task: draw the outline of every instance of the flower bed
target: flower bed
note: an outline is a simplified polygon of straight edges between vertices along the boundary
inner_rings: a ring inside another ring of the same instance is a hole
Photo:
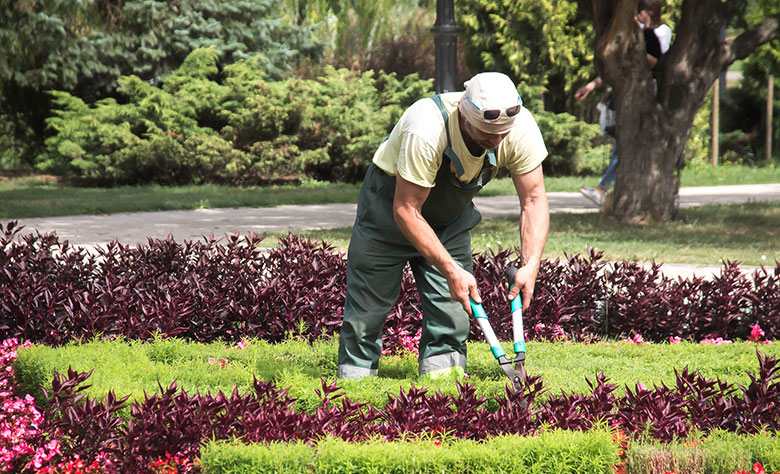
[[[587,431],[602,424],[622,431],[634,439],[646,436],[667,442],[718,429],[740,433],[758,433],[769,428],[773,433],[780,422],[780,367],[775,358],[758,354],[759,371],[749,377],[751,383],[744,387],[711,380],[685,369],[677,374],[677,384],[668,388],[664,383],[651,389],[638,383],[617,397],[616,386],[601,375],[593,382],[590,393],[549,393],[540,376],[528,377],[524,393],[506,389],[504,396],[494,400],[497,409],[486,409],[486,399],[475,394],[479,380],[473,377],[466,383],[457,383],[457,395],[447,395],[412,386],[393,395],[381,409],[348,399],[337,384],[320,381],[320,403],[312,413],[294,409],[295,399],[272,383],[255,380],[251,392],[223,394],[189,394],[180,390],[176,384],[132,402],[127,417],[126,401],[109,392],[102,401],[81,396],[91,373],[69,370],[66,376],[55,375],[47,394],[47,408],[37,416],[38,426],[27,444],[34,447],[54,443],[57,462],[74,462],[77,455],[93,464],[98,458],[124,472],[147,472],[153,464],[183,463],[177,469],[193,469],[183,461],[198,458],[203,441],[239,438],[246,442],[303,442],[312,444],[327,436],[360,443],[378,439],[390,442],[442,434],[448,439],[484,440],[507,435],[537,435],[551,429]],[[212,365],[214,371],[225,370]]]
[[[100,336],[147,340],[159,334],[196,341],[238,341],[250,337],[278,343],[292,334],[310,341],[339,333],[345,286],[345,256],[326,245],[291,235],[266,252],[259,245],[262,239],[252,235],[179,243],[169,240],[150,240],[148,245],[131,248],[115,242],[93,254],[59,241],[55,234],[23,235],[12,221],[2,231],[0,242],[0,340],[12,338],[53,345]],[[780,339],[780,265],[744,276],[735,262],[726,263],[720,276],[709,281],[701,278],[671,280],[661,276],[658,265],[648,268],[630,262],[603,263],[601,254],[589,249],[587,255],[542,262],[533,301],[524,313],[527,340],[554,340],[563,338],[577,341],[640,336],[649,341],[662,342],[673,336],[692,341],[721,338],[725,340],[748,339],[756,323],[764,330],[766,339]],[[505,298],[503,270],[507,265],[518,263],[509,249],[474,255],[474,271],[485,306],[500,339],[511,339],[510,311]],[[385,326],[384,349],[392,353],[410,346],[420,327],[419,303],[410,270],[404,273],[401,295]],[[472,325],[471,340],[483,340],[477,325]]]
[[[458,385],[458,395],[431,394],[413,386],[392,396],[382,409],[348,399],[336,384],[322,382],[318,395],[321,403],[313,413],[294,411],[295,399],[271,383],[256,379],[249,393],[191,395],[172,385],[133,403],[110,392],[102,401],[82,396],[90,373],[73,371],[55,377],[46,394],[46,405],[12,395],[15,338],[53,346],[98,337],[149,341],[156,337],[178,337],[193,341],[226,341],[238,344],[249,336],[276,343],[293,336],[312,342],[339,333],[345,281],[345,257],[328,246],[290,235],[275,248],[264,252],[256,235],[178,244],[169,238],[133,248],[115,242],[93,255],[58,240],[57,235],[22,235],[13,222],[6,225],[0,238],[0,338],[4,341],[0,455],[6,472],[187,472],[199,469],[195,461],[205,440],[239,438],[252,442],[314,442],[326,435],[352,442],[388,441],[425,436],[440,428],[456,439],[483,440],[506,434],[537,435],[546,429],[589,430],[600,421],[635,438],[645,435],[666,442],[719,429],[740,433],[776,432],[780,421],[778,360],[758,353],[759,369],[746,386],[734,386],[682,369],[673,387],[638,384],[616,397],[616,386],[601,376],[590,382],[591,392],[547,395],[540,376],[528,377],[524,393],[509,391],[491,401],[491,410],[470,383]],[[780,332],[780,265],[744,276],[736,263],[726,263],[720,278],[663,279],[656,265],[649,269],[629,262],[607,263],[589,249],[586,256],[542,262],[534,302],[524,313],[528,340],[593,341],[624,338],[633,343],[686,340],[719,345],[734,340],[775,340]],[[503,268],[516,262],[510,250],[474,255],[475,273],[485,306],[501,339],[510,339],[509,309],[504,297]],[[406,271],[398,304],[392,310],[386,326],[384,348],[389,355],[413,348],[421,319],[411,274]],[[230,363],[216,356],[211,364],[219,371]],[[481,335],[474,325],[471,338],[479,341]]]

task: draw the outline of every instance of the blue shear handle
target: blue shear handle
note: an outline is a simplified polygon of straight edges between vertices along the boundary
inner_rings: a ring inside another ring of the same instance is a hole
[[[515,353],[526,353],[525,345],[523,324],[522,317],[522,299],[520,294],[511,301],[514,345],[513,348]]]
[[[490,324],[487,316],[481,304],[476,303],[470,299],[470,303],[474,316],[488,343],[495,358],[499,358],[506,355],[497,338]]]
[[[522,317],[522,297],[519,293],[511,302],[514,343],[513,348],[515,353],[517,354],[526,352]],[[515,266],[510,266],[505,269],[505,276],[510,287],[510,291],[514,286],[514,278],[518,270]]]
[[[482,318],[487,319],[487,316],[482,305],[474,302],[470,297],[469,301],[475,318]]]
[[[513,312],[518,311],[522,311],[522,299],[520,294],[519,294],[512,300],[511,301],[511,311]],[[511,286],[510,289],[511,291]]]

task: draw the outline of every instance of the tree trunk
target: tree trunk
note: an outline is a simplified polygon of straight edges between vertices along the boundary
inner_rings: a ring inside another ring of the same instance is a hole
[[[634,101],[623,101],[616,110],[618,127],[618,153],[619,159],[614,190],[612,195],[610,216],[620,221],[636,223],[666,222],[675,215],[678,184],[676,180],[675,167],[684,147],[693,119],[693,112],[686,123],[680,123],[676,129],[671,122],[666,122],[667,117],[653,105],[655,101],[653,96]]]
[[[675,177],[675,167],[684,149],[695,115],[712,83],[725,68],[735,60],[744,57],[761,44],[778,36],[779,16],[768,17],[733,40],[720,40],[720,28],[742,8],[743,0],[685,0],[671,48],[661,59],[656,67],[654,79],[645,55],[644,38],[635,22],[638,0],[581,0],[581,6],[592,14],[596,36],[595,54],[597,71],[606,83],[612,85],[616,103],[617,136],[619,161],[611,204],[604,209],[607,215],[620,221],[638,223],[665,222],[674,217],[678,184]]]
[[[767,89],[766,112],[765,144],[765,157],[767,161],[770,161],[772,157],[773,119],[773,104],[774,76],[770,73],[767,78]]]

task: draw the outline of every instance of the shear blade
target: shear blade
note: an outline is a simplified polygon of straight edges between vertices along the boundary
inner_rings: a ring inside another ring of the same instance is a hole
[[[509,364],[501,366],[503,370],[511,382],[515,390],[519,391],[523,390],[524,371],[521,366],[520,371],[516,368],[512,368]]]

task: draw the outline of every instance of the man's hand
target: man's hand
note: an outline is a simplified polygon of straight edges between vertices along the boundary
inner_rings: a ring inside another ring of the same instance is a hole
[[[476,303],[481,304],[481,299],[478,292],[476,280],[471,273],[456,265],[452,275],[444,275],[447,279],[450,292],[453,299],[461,303],[465,311],[473,317],[469,297]]]
[[[651,28],[652,23],[652,19],[650,15],[647,10],[642,10],[635,16],[635,20],[638,26],[646,28]]]
[[[602,85],[602,81],[600,77],[596,77],[596,78],[589,82],[584,86],[579,89],[575,92],[574,97],[577,101],[583,101],[589,94]]]
[[[510,301],[519,296],[520,294],[523,311],[529,306],[533,293],[538,270],[538,266],[534,265],[526,265],[518,269],[518,270],[515,274],[514,280],[511,284],[511,288],[508,293],[507,296]]]

